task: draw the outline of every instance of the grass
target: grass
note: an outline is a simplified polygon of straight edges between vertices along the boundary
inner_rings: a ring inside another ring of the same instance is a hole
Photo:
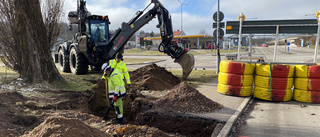
[[[190,74],[186,81],[186,82],[190,83],[192,87],[197,87],[201,85],[209,82],[218,77],[218,74],[216,74],[216,70],[193,70]],[[181,80],[182,74],[182,70],[171,70],[170,72],[174,75],[180,78]]]
[[[125,54],[143,55],[162,55],[164,56],[167,55],[158,51],[153,50],[149,50],[137,48],[133,48],[131,49],[125,50]],[[216,53],[216,51],[212,51],[209,49],[202,49],[200,50],[190,49],[189,53],[194,54],[192,55],[197,55],[212,54]],[[235,48],[230,50],[226,50],[220,49],[220,53],[235,53],[239,50],[238,49],[236,46]],[[248,47],[242,47],[241,50],[241,52],[245,52],[245,49]],[[127,58],[126,61],[127,63]]]
[[[312,49],[315,49],[315,45],[310,45],[311,50]],[[320,48],[320,46],[318,46],[318,51]],[[305,48],[308,48],[308,46],[305,46]]]
[[[20,75],[16,72],[4,66],[0,66],[0,76],[1,78],[5,77],[14,76],[18,76]]]
[[[124,58],[124,62],[127,64],[138,64],[142,63],[151,62],[160,61],[160,59],[152,59],[138,58]]]
[[[60,73],[62,76],[66,81],[67,82],[55,82],[51,84],[52,88],[54,88],[60,90],[78,91],[83,91],[92,89],[92,88],[97,85],[93,83],[97,82],[96,81],[101,79],[102,73],[96,73],[90,72],[86,75],[76,75],[69,73],[60,72]]]
[[[133,49],[129,49],[125,50],[124,54],[125,53],[126,54],[130,54],[145,55],[159,55],[163,56],[167,55],[163,53],[158,51],[144,49],[138,48],[131,48]]]

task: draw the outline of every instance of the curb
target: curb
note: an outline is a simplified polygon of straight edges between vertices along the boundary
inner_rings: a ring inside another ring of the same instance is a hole
[[[245,98],[244,100],[233,115],[230,117],[220,132],[217,137],[227,137],[231,130],[231,129],[233,126],[235,122],[242,113],[249,103],[253,98],[253,96],[249,98]]]

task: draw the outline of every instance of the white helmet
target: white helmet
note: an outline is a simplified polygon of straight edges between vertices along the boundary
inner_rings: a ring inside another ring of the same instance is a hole
[[[106,71],[111,69],[111,67],[109,63],[104,63],[101,68],[101,71],[105,72]]]

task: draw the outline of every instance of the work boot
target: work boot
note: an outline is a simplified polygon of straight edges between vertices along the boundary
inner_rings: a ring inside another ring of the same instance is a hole
[[[117,119],[111,122],[114,124],[122,124],[123,120],[123,118],[115,118]]]

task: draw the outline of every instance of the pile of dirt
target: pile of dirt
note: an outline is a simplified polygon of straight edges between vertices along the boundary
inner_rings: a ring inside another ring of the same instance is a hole
[[[151,127],[145,125],[141,126],[137,125],[129,125],[131,124],[123,125],[118,124],[116,125],[109,125],[105,127],[106,129],[106,133],[109,135],[120,137],[125,136],[131,136],[136,137],[140,136],[147,137],[178,137],[181,135],[175,134],[169,134],[162,131],[157,128]]]
[[[38,136],[45,137],[56,136],[75,137],[87,136],[88,137],[104,137],[108,136],[101,131],[97,129],[91,127],[85,124],[77,119],[72,119],[59,116],[55,117],[49,117],[42,123],[37,127],[27,134],[26,134],[22,137],[31,137]]]
[[[204,113],[213,112],[222,108],[224,107],[220,104],[209,99],[203,95],[197,90],[189,85],[185,82],[182,82],[174,88],[166,95],[155,102],[154,107],[156,109],[173,110],[171,111],[185,112],[200,113]]]
[[[139,90],[164,90],[171,89],[175,86],[179,84],[181,82],[179,78],[175,76],[170,72],[168,72],[165,68],[157,66],[156,64],[152,64],[140,68],[130,73],[130,78],[132,82],[132,85]]]

